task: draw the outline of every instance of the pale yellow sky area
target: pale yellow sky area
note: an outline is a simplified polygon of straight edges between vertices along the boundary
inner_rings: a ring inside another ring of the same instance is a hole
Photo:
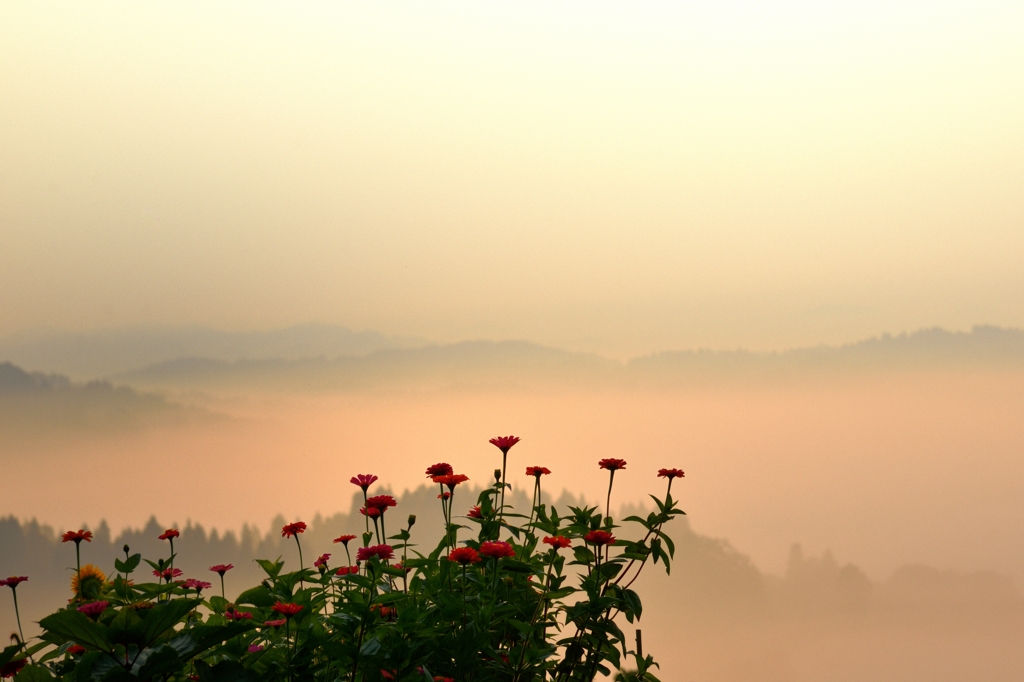
[[[1024,15],[1020,2],[541,3],[78,3],[4,2],[0,15],[0,337],[42,326],[82,329],[143,324],[202,324],[228,329],[269,328],[313,320],[439,340],[513,337],[616,355],[701,346],[767,348],[838,342],[935,325],[962,329],[976,323],[1024,326]]]

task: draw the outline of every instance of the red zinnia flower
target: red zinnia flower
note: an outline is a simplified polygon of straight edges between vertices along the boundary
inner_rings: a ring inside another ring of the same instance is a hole
[[[87,616],[94,619],[98,617],[108,607],[109,603],[108,601],[96,601],[79,606],[77,610],[83,613]]]
[[[586,534],[584,537],[585,542],[598,546],[608,545],[614,543],[616,539],[611,533],[601,530],[593,530]]]
[[[426,474],[428,478],[430,477],[448,475],[453,474],[453,469],[450,464],[441,462],[443,463],[438,463],[431,466],[426,469]]]
[[[539,479],[541,475],[547,475],[551,473],[551,471],[545,467],[535,466],[527,467],[526,471],[526,475],[530,476],[534,476]]]
[[[496,437],[489,440],[489,442],[499,448],[503,453],[507,453],[510,448],[520,441],[520,438],[515,436],[505,436],[503,437]]]
[[[622,459],[612,458],[607,458],[599,461],[599,467],[610,471],[623,470],[626,468],[626,461]]]
[[[344,576],[349,575],[350,571],[350,566],[342,566],[335,571],[335,575],[340,576]]]
[[[551,537],[544,537],[543,542],[550,545],[555,549],[565,548],[571,546],[571,542],[570,538],[563,536],[555,536]]]
[[[455,682],[454,678],[440,676],[436,676],[433,678],[435,682]]]
[[[450,551],[448,558],[451,561],[456,562],[464,566],[470,563],[476,563],[481,561],[479,553],[474,549],[470,547],[460,547]]]
[[[389,495],[379,495],[368,498],[366,501],[366,506],[376,508],[383,514],[387,508],[396,506],[397,502],[393,496]]]
[[[67,542],[72,541],[79,543],[84,540],[84,541],[91,542],[94,534],[90,531],[82,530],[76,531],[68,531],[63,534],[62,538],[62,542],[66,543]]]
[[[68,648],[65,653],[72,655],[76,655],[84,653],[86,651],[85,647],[78,644],[74,644]]]
[[[265,621],[264,626],[275,627],[279,627],[286,624],[286,619],[280,619],[276,620],[271,620]]]
[[[28,658],[21,658],[23,659],[12,660],[0,667],[0,678],[12,678],[21,671],[28,662]]]
[[[394,555],[392,547],[386,544],[379,545],[360,548],[357,552],[357,561],[365,561],[376,555],[381,560],[393,559]]]
[[[23,582],[28,580],[28,576],[12,576],[4,580],[0,581],[0,586],[5,585],[15,589],[17,585]]]
[[[180,536],[180,532],[176,529],[167,529],[164,533],[158,536],[158,539],[165,540],[169,540],[172,538],[176,538]]]
[[[451,493],[449,492],[445,492],[437,495],[437,499],[440,499],[447,500],[451,497]]]
[[[473,506],[466,515],[470,518],[482,518],[482,514],[480,506]]]
[[[397,680],[394,674],[384,669],[380,669],[380,673],[382,677],[388,680]]]
[[[287,618],[294,616],[304,608],[303,606],[293,603],[283,603],[279,601],[272,607],[273,611],[280,613]]]
[[[218,565],[212,566],[208,569],[213,572],[217,572],[222,578],[225,573],[233,568],[233,564],[229,564],[223,565]]]
[[[327,562],[331,555],[329,553],[325,553],[320,556],[314,563],[314,567],[319,568],[322,566],[326,568]]]
[[[332,541],[335,543],[343,543],[347,547],[348,542],[356,538],[356,535],[347,534],[349,535],[342,535]]]
[[[508,542],[500,541],[490,541],[480,544],[479,553],[485,556],[494,558],[511,557],[515,557],[515,550]]]
[[[666,477],[670,479],[670,480],[676,477],[684,477],[684,471],[679,469],[669,469],[661,468],[658,473],[658,477]]]
[[[308,525],[302,521],[285,525],[282,529],[282,537],[292,537],[305,531]]]
[[[448,486],[452,492],[456,486],[461,483],[469,480],[468,476],[461,474],[449,474],[451,475],[437,476],[432,477],[433,482]]]
[[[377,517],[381,515],[381,509],[374,507],[367,508],[365,507],[360,508],[360,513],[366,516],[373,518]]]
[[[212,584],[208,582],[198,580],[193,578],[189,578],[184,581],[183,586],[190,589],[196,589],[198,593],[198,591],[212,587]]]
[[[378,480],[377,476],[370,474],[360,474],[351,478],[350,482],[360,487],[365,493],[371,484]]]

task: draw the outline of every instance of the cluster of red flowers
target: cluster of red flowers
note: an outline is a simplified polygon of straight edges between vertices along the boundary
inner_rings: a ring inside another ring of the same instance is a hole
[[[454,549],[449,553],[448,558],[451,561],[456,562],[464,566],[473,563],[481,562],[480,554],[474,549],[470,547],[460,547],[455,549]]]
[[[210,566],[209,570],[218,573],[222,578],[226,572],[234,568],[232,564],[222,564],[218,565]]]
[[[280,613],[287,618],[291,618],[301,611],[305,607],[294,603],[283,603],[279,601],[272,606],[273,611]]]
[[[289,538],[305,532],[307,528],[307,524],[301,521],[285,525],[282,529],[282,537]]]
[[[93,534],[91,531],[81,530],[76,531],[67,531],[62,536],[62,542],[64,543],[72,541],[79,543],[82,541],[91,542],[93,538]]]
[[[481,555],[493,558],[511,557],[515,557],[515,551],[510,543],[503,541],[488,541],[480,544],[479,552]]]
[[[377,545],[359,548],[357,552],[357,561],[366,561],[375,556],[382,560],[394,559],[394,555],[392,547],[386,544]]]
[[[559,549],[571,546],[571,542],[570,538],[563,536],[547,536],[543,538],[543,543],[551,545],[553,549]]]

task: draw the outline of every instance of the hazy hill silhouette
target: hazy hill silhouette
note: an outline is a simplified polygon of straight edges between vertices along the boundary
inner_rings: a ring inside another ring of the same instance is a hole
[[[698,350],[659,353],[622,363],[591,354],[560,350],[522,341],[476,341],[416,348],[379,350],[360,357],[241,360],[234,361],[197,357],[173,359],[113,376],[116,382],[147,388],[255,388],[326,391],[349,391],[393,387],[419,387],[449,389],[501,386],[507,389],[539,385],[580,388],[669,388],[720,382],[789,380],[796,378],[844,377],[874,372],[1024,367],[1024,331],[991,327],[975,327],[970,333],[932,329],[896,336],[884,336],[838,347],[825,346],[772,353]]]
[[[22,334],[0,340],[0,357],[25,367],[66,374],[78,379],[99,378],[149,365],[187,357],[199,357],[213,360],[274,359],[291,360],[316,357],[360,356],[386,348],[402,348],[423,345],[422,341],[408,337],[392,337],[373,331],[354,331],[343,327],[319,324],[305,324],[266,331],[231,332],[196,326],[169,328],[128,328],[83,333],[63,332],[39,332]]]
[[[0,362],[0,446],[18,439],[84,433],[106,434],[158,425],[173,425],[187,421],[216,419],[215,415],[201,409],[177,405],[158,395],[100,381],[76,383],[63,376],[27,372],[12,364]]]

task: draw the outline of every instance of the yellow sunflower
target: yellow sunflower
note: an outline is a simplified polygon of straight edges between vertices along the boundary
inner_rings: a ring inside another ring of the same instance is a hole
[[[94,600],[98,598],[106,582],[106,575],[96,566],[91,564],[87,564],[81,567],[80,576],[77,572],[71,579],[71,590],[79,599],[88,600]]]

